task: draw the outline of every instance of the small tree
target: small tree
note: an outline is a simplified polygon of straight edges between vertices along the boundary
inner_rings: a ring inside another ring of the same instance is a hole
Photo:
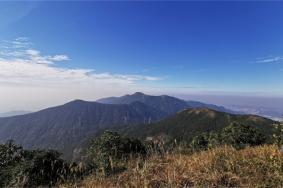
[[[115,132],[106,131],[98,138],[93,139],[91,145],[89,149],[91,155],[95,163],[99,166],[104,168],[108,170],[111,169],[112,158],[119,159],[122,157],[122,142],[121,138],[119,134]]]
[[[219,145],[220,143],[220,137],[219,133],[211,132],[205,132],[198,135],[193,138],[190,145],[192,149],[196,151],[201,150],[205,150],[209,148],[213,148]]]
[[[91,157],[94,161],[94,163],[100,167],[102,167],[108,172],[114,168],[114,163],[120,161],[126,160],[129,156],[137,154],[145,154],[146,152],[145,146],[138,140],[134,140],[127,138],[122,137],[118,133],[109,131],[105,131],[100,137],[96,138],[93,139],[89,148],[89,153]]]

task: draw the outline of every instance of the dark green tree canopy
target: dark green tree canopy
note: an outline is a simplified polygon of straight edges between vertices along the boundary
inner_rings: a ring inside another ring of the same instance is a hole
[[[68,166],[66,162],[60,158],[61,154],[56,151],[52,150],[25,150],[20,146],[16,145],[13,141],[9,141],[4,144],[0,144],[0,187],[26,187],[49,186],[53,186],[57,184],[55,183],[61,182],[65,179],[68,174]]]
[[[247,146],[253,146],[260,145],[266,143],[266,138],[263,134],[259,132],[259,130],[251,126],[239,124],[237,123],[232,123],[218,132],[207,132],[201,133],[193,138],[190,144],[193,150],[201,150],[210,148],[215,147],[219,145],[231,145],[236,148],[239,149],[243,148]]]
[[[221,135],[222,143],[234,146],[234,147],[239,149],[248,146],[254,146],[262,144],[264,144],[266,140],[266,138],[263,134],[259,132],[259,130],[251,126],[234,123],[233,123],[222,130]]]

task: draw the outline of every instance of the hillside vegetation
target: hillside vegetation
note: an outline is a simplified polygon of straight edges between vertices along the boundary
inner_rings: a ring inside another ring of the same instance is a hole
[[[207,134],[203,133],[194,137],[189,145],[181,145],[177,143],[174,145],[165,145],[161,142],[155,140],[143,142],[143,141],[122,136],[116,132],[106,131],[100,136],[92,139],[82,162],[78,163],[70,162],[62,160],[59,153],[53,150],[26,150],[12,142],[8,142],[0,145],[0,183],[1,187],[27,187],[50,186],[73,187],[171,187],[202,186],[217,187],[221,186],[230,187],[240,186],[251,187],[281,187],[283,182],[283,153],[279,149],[283,144],[282,140],[283,132],[282,125],[276,126],[272,144],[268,144],[264,136],[255,127],[238,124],[231,124],[221,130],[222,131]]]
[[[179,142],[190,142],[193,137],[201,133],[214,131],[215,132],[219,131],[232,123],[247,125],[258,129],[258,131],[264,135],[265,135],[269,140],[273,133],[273,124],[277,122],[255,115],[237,115],[213,110],[206,108],[197,108],[191,109],[184,110],[176,114],[158,122],[146,125],[133,126],[118,130],[124,135],[144,139],[148,137],[157,137],[161,136],[166,138],[169,142],[177,140]]]
[[[209,137],[202,138],[203,133],[194,137],[189,146],[186,146],[189,152],[184,152],[184,146],[176,144],[173,150],[157,142],[150,142],[142,146],[140,141],[128,140],[116,133],[107,131],[103,133],[100,137],[94,139],[90,152],[94,158],[94,163],[99,164],[92,174],[81,181],[72,182],[71,184],[66,183],[61,187],[71,187],[75,186],[82,187],[166,187],[277,187],[283,187],[283,152],[279,149],[282,145],[282,126],[275,132],[272,145],[267,145],[264,137],[256,128],[249,126],[232,124],[222,129],[213,140]]]

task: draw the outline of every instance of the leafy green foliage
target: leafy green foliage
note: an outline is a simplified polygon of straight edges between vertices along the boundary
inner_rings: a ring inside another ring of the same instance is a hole
[[[266,139],[266,137],[262,134],[256,128],[246,125],[239,124],[235,123],[232,123],[232,124],[228,126],[222,130],[221,135],[222,143],[224,144],[231,145],[236,148],[239,149],[243,148],[247,146],[255,146],[260,145],[265,143]]]
[[[19,187],[55,186],[58,182],[62,182],[67,179],[70,175],[70,171],[69,166],[65,161],[60,158],[60,154],[56,151],[52,150],[24,150],[22,147],[15,144],[11,141],[10,141],[5,144],[0,144],[0,187],[12,187],[10,186]]]
[[[204,150],[209,148],[213,148],[214,147],[220,145],[221,141],[221,134],[212,132],[203,132],[193,138],[190,144],[190,148],[191,147],[193,151]]]
[[[145,146],[141,143],[141,141],[134,139],[125,138],[118,134],[117,132],[105,131],[101,136],[92,140],[89,150],[90,155],[97,166],[102,167],[107,171],[113,170],[114,164],[114,163],[127,160],[130,156],[134,156],[139,154],[143,155],[146,154],[146,150]]]
[[[279,147],[282,147],[283,143],[283,122],[280,123],[276,124],[275,123],[274,128],[275,130],[273,136],[273,140],[275,144]]]
[[[9,141],[5,144],[1,144],[0,147],[0,187],[2,187],[6,186],[15,180],[21,172],[21,167],[23,163],[23,151],[22,147],[18,146],[13,143],[13,141]]]
[[[60,159],[60,154],[59,152],[53,150],[43,151],[38,150],[40,151],[32,151],[30,157],[30,158],[27,162],[26,168],[24,168],[24,173],[26,177],[24,184],[29,187],[33,186],[46,185],[52,186],[56,184],[58,182],[62,182],[65,178],[66,180],[66,176],[68,173],[68,165],[63,161],[65,160]]]
[[[208,148],[209,142],[209,133],[200,133],[200,134],[196,136],[192,139],[191,146],[193,149],[194,150],[203,150]]]
[[[262,134],[259,131],[259,130],[253,127],[236,123],[233,123],[228,126],[224,128],[220,131],[216,133],[212,132],[208,133],[209,132],[202,133],[198,135],[193,138],[191,144],[190,144],[193,150],[202,150],[215,147],[219,145],[230,145],[238,149],[241,149],[247,146],[253,146],[260,145],[266,143],[266,137]]]

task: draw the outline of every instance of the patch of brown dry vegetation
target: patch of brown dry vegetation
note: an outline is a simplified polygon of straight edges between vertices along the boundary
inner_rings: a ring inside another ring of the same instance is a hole
[[[248,118],[247,119],[251,121],[258,122],[263,122],[264,120],[264,118],[256,115],[248,115]]]
[[[189,110],[188,113],[190,114],[194,114],[198,115],[200,114],[204,114],[208,117],[210,118],[214,118],[216,116],[216,112],[213,110],[205,108],[197,108],[195,109]]]
[[[279,151],[276,146],[263,146],[241,150],[236,150],[231,147],[227,146],[197,153],[192,155],[168,154],[161,158],[160,156],[153,156],[145,161],[139,160],[132,160],[127,165],[127,170],[121,173],[107,177],[95,175],[89,177],[78,185],[78,187],[135,187],[139,188],[144,187],[227,187],[283,187],[283,153]]]

